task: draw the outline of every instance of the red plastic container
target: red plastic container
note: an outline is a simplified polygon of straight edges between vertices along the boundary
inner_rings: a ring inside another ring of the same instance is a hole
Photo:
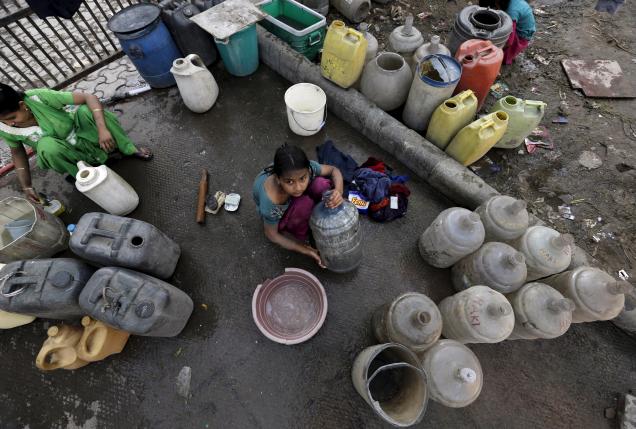
[[[462,66],[462,75],[454,93],[457,94],[465,90],[470,89],[474,91],[478,101],[478,110],[481,109],[491,87],[494,83],[500,70],[503,59],[503,51],[488,40],[478,40],[469,40],[461,44],[455,56]]]

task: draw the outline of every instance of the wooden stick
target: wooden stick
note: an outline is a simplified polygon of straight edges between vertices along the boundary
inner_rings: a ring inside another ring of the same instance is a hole
[[[201,178],[199,184],[198,193],[198,197],[196,213],[196,222],[202,225],[205,221],[205,202],[208,190],[208,173],[206,169],[202,169],[201,174]]]

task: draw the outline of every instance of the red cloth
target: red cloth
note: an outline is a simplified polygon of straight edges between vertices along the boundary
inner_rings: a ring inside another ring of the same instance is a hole
[[[518,35],[516,31],[516,21],[513,21],[513,28],[508,40],[503,50],[504,52],[504,58],[503,62],[507,65],[511,65],[514,59],[529,46],[530,41],[523,38]]]
[[[312,181],[303,195],[296,198],[292,197],[288,207],[278,225],[278,232],[284,231],[289,233],[301,242],[308,240],[309,228],[309,222],[314,206],[321,201],[323,193],[332,188],[332,184],[331,180],[321,177],[315,177]]]
[[[369,157],[366,162],[362,164],[359,168],[368,168],[374,171],[386,174],[386,168],[385,163],[381,160],[377,158],[373,157]]]

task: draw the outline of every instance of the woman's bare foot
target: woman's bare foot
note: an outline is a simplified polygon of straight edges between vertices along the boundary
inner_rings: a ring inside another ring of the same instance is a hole
[[[137,150],[138,151],[132,155],[135,157],[147,161],[153,158],[153,154],[150,150],[150,149],[145,147],[141,147]]]

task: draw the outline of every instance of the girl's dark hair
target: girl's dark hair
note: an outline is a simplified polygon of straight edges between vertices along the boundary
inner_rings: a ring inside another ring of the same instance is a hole
[[[4,83],[0,83],[0,115],[4,115],[15,112],[19,110],[19,102],[24,100],[24,93],[16,91],[12,88]]]
[[[303,150],[296,146],[285,144],[278,148],[275,154],[273,164],[264,170],[269,174],[274,174],[280,177],[280,176],[289,171],[305,169],[310,168],[310,162]]]

